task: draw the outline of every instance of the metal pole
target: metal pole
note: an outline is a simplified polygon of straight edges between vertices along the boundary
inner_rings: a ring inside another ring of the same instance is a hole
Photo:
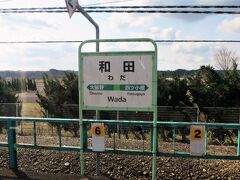
[[[92,16],[89,16],[87,12],[79,5],[78,8],[79,11],[93,24],[96,30],[96,39],[99,40],[100,35],[98,34],[100,34],[99,30],[99,26],[98,25],[91,17]],[[97,40],[96,45],[96,52],[99,52],[99,43]]]
[[[207,154],[208,142],[208,128],[205,124],[205,151]]]
[[[157,163],[157,148],[158,150],[157,143],[158,145],[157,140],[158,142],[157,135],[157,114],[155,110],[154,114],[153,129],[153,142],[152,157],[152,180],[156,180]]]
[[[62,138],[61,129],[62,129],[60,124],[59,123],[57,127],[58,133],[59,147],[62,147]]]
[[[118,123],[117,128],[117,132],[119,140],[121,135],[120,134],[120,128]],[[119,121],[119,111],[117,111],[117,121]]]
[[[238,126],[238,138],[237,151],[237,156],[240,156],[240,129]],[[239,124],[240,122],[240,108],[239,110]]]
[[[34,145],[35,147],[37,143],[36,140],[36,122],[34,120],[33,125],[33,133],[34,141]]]
[[[10,169],[14,169],[17,170],[18,166],[17,162],[17,158],[16,141],[16,137],[15,122],[9,120],[7,121],[8,135],[8,143],[9,159],[9,167]]]
[[[80,129],[80,159],[81,171],[81,175],[84,175],[84,159],[83,148],[84,142],[83,144],[84,139],[83,134],[83,129],[82,114],[83,116],[82,112],[82,108],[80,107],[79,108],[80,113],[79,111],[80,123],[79,121]],[[79,4],[78,7],[77,7],[80,12],[93,24],[96,30],[96,39],[99,40],[99,27],[98,25],[88,14]],[[99,52],[99,41],[97,41],[96,44],[96,52]],[[79,93],[79,105],[81,106],[81,103],[82,101]],[[80,90],[80,86],[81,88],[80,83],[81,83],[82,83],[79,79],[79,92]]]
[[[240,128],[238,128],[238,138],[237,151],[237,156],[240,156]]]
[[[96,175],[99,176],[100,174],[100,154],[98,151],[96,154]],[[100,118],[100,112],[96,110],[96,120],[99,120]]]
[[[173,151],[175,154],[176,146],[175,142],[176,140],[176,127],[174,125],[173,132]]]
[[[199,117],[200,113],[199,108],[197,108],[197,122],[199,122]]]
[[[20,104],[16,103],[16,117],[20,116],[18,114],[18,105]]]
[[[153,139],[152,160],[152,180],[156,180],[157,178],[157,161],[158,143],[158,138],[157,115],[157,70],[155,69],[154,68],[157,68],[157,46],[154,42],[153,44],[155,48],[155,55],[154,60],[155,58],[152,68],[153,66],[154,75],[153,76],[153,106],[154,110],[153,115],[153,136],[152,141]]]

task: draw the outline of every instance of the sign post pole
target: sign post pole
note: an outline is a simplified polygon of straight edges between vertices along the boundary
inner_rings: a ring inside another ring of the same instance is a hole
[[[153,96],[153,116],[153,141],[152,158],[152,180],[156,180],[157,179],[156,174],[157,176],[157,160],[158,142],[157,119],[157,70],[156,70],[154,71],[153,72]],[[157,65],[157,46],[154,42],[153,44],[155,48],[155,54],[153,64],[153,70],[156,69]]]
[[[98,25],[84,9],[79,5],[78,0],[65,0],[69,15],[70,19],[76,10],[77,9],[93,24],[96,30],[96,40],[98,40],[99,40],[100,33],[99,32],[99,27]],[[80,135],[80,161],[81,171],[81,175],[84,175],[84,157],[83,150],[84,142],[83,144],[84,139],[83,134],[83,125],[82,118],[83,120],[82,108],[80,102],[81,102],[81,98],[79,95],[79,117]],[[96,52],[99,52],[99,42],[97,41],[96,44]],[[80,84],[79,86],[80,89]],[[80,79],[79,82],[80,83]]]
[[[96,175],[99,176],[100,174],[100,152],[97,152],[96,155]],[[96,120],[100,119],[100,112],[98,111],[96,111]]]
[[[90,17],[92,16],[89,16],[87,12],[79,5],[78,6],[78,10],[93,24],[96,30],[96,40],[98,40],[99,40],[99,27],[97,23]],[[96,159],[96,173],[98,177],[100,173],[99,167],[100,161],[100,154],[101,153],[97,152]],[[96,44],[96,52],[99,52],[99,42],[97,41]],[[100,119],[100,116],[98,110],[96,113],[96,119]],[[82,166],[84,163],[85,162],[81,162]],[[83,140],[82,138],[81,142]],[[82,159],[84,159],[83,157]]]

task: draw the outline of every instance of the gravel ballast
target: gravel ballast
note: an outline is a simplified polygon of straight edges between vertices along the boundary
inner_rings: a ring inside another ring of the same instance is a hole
[[[209,160],[203,159],[181,158],[174,158],[158,157],[157,162],[157,179],[232,179],[240,179],[240,165],[238,160]],[[65,174],[74,174],[72,175],[80,174],[79,152],[52,151],[46,150],[18,149],[18,168],[23,171],[30,171],[38,173]],[[151,179],[151,168],[152,158],[147,156],[124,155],[108,154],[102,154],[100,156],[100,166],[101,175],[109,178],[118,179]],[[96,175],[96,163],[95,159],[96,155],[93,153],[85,153],[85,167],[86,175],[91,176]],[[7,148],[0,148],[0,167],[8,168],[8,152]],[[38,137],[38,143],[43,144],[46,142],[54,145],[58,141],[56,137]],[[68,138],[64,139],[67,145],[78,145],[78,138]],[[17,138],[18,143],[29,143],[32,137],[25,136],[21,136]],[[126,139],[126,147],[132,146],[136,146],[136,143],[132,142],[130,143]],[[222,147],[218,147],[220,150],[225,148],[229,151],[235,151],[235,148]],[[4,137],[0,137],[0,141],[4,141]],[[124,139],[120,142],[124,144]]]

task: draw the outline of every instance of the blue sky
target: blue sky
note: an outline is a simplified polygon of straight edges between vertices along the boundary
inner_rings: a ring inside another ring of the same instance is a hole
[[[240,15],[205,15],[183,14],[115,14],[91,13],[92,18],[100,25],[100,38],[134,38],[138,37],[162,40],[189,39],[201,39],[240,40]],[[91,24],[79,13],[75,13],[70,20],[67,13],[51,14],[53,13],[39,14],[35,14],[0,14],[0,41],[28,41],[61,40],[86,40],[95,38],[95,30]],[[51,68],[69,70],[77,70],[78,44],[0,44],[0,70],[47,70]],[[215,65],[214,59],[214,55],[220,47],[225,47],[234,52],[238,56],[240,56],[239,47],[239,43],[166,43],[164,44],[158,43],[158,70],[164,70],[187,69],[196,69],[203,65]],[[240,5],[240,1],[232,0],[180,0],[131,0],[120,3],[108,3],[116,0],[78,0],[81,6],[99,3],[103,3],[102,5],[199,5]],[[0,0],[0,8],[42,7],[65,7],[65,0]],[[145,43],[138,46],[133,46],[126,44],[104,44],[101,50],[109,50],[113,49],[126,50],[138,48],[140,50],[150,49]],[[94,51],[94,47],[89,47],[92,51]]]

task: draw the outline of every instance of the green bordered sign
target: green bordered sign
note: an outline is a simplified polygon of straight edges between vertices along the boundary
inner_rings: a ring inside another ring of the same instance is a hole
[[[94,110],[98,109],[105,110],[142,110],[153,111],[154,102],[153,98],[154,82],[156,71],[155,53],[149,51],[147,52],[107,52],[81,53],[80,58],[80,64],[82,75],[82,105],[83,109],[90,109]]]
[[[152,152],[153,156],[152,161],[152,179],[156,179],[157,167],[157,141],[158,143],[157,134],[157,45],[153,40],[146,38],[140,38],[136,39],[112,39],[90,40],[82,42],[79,48],[79,113],[80,135],[81,138],[80,143],[81,171],[84,175],[84,139],[83,110],[102,110],[125,111],[149,111],[153,112],[153,124]],[[138,43],[150,43],[153,47],[153,51],[140,51],[132,52],[134,51],[116,52],[82,52],[82,49],[85,44],[96,43],[96,48],[99,43],[119,43],[121,42],[128,43],[133,42]],[[98,131],[101,129],[95,129]]]

